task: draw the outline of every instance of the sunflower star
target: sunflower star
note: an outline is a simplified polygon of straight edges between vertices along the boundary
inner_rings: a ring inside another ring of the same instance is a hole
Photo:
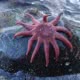
[[[46,67],[48,66],[49,62],[49,44],[52,44],[53,47],[55,52],[55,57],[56,61],[58,61],[59,53],[60,53],[58,43],[57,45],[56,39],[60,40],[61,41],[67,45],[71,50],[72,46],[72,45],[69,40],[65,38],[62,34],[57,31],[60,31],[66,33],[71,39],[72,36],[70,30],[69,32],[67,28],[59,26],[56,26],[56,23],[57,25],[60,18],[61,14],[60,14],[53,20],[49,22],[48,21],[47,16],[48,18],[48,15],[44,15],[43,18],[42,22],[40,22],[34,18],[31,14],[27,13],[26,15],[30,17],[32,20],[33,24],[31,25],[27,23],[21,22],[23,21],[18,21],[17,24],[21,25],[27,29],[26,31],[16,33],[14,36],[14,38],[18,36],[32,36],[28,42],[28,47],[26,55],[28,55],[31,49],[32,45],[34,41],[34,40],[38,40],[36,44],[35,48],[32,54],[30,62],[32,63],[39,49],[41,44],[43,43],[44,45],[44,51],[45,55]]]

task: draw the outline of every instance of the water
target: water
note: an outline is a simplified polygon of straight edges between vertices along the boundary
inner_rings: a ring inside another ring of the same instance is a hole
[[[12,0],[8,0],[10,1],[4,1],[6,2],[1,1],[0,4],[1,5],[0,9],[0,13],[2,14],[4,13],[5,15],[4,16],[0,16],[1,23],[0,24],[1,24],[0,29],[0,35],[3,31],[4,32],[11,30],[16,30],[14,29],[18,30],[23,27],[20,26],[15,24],[14,21],[15,23],[18,20],[22,20],[22,21],[31,23],[31,21],[29,18],[25,18],[24,16],[26,11],[27,13],[28,11],[35,16],[36,19],[41,20],[43,15],[46,14],[50,15],[48,16],[52,16],[56,17],[60,12],[64,12],[63,13],[61,20],[63,20],[63,21],[65,25],[68,24],[69,28],[72,29],[72,28],[76,31],[76,35],[80,38],[80,34],[79,36],[80,32],[80,0],[28,0],[30,1],[26,0],[15,0],[17,1],[13,0],[15,1]],[[65,67],[69,66],[69,71],[72,72],[72,71],[77,72],[70,67],[71,64],[72,63],[67,61],[62,64],[67,65],[63,68],[67,68]],[[64,79],[66,80],[66,78],[64,77],[60,77],[56,78],[55,76],[55,79],[60,80]],[[7,18],[11,19],[9,20],[7,24],[6,21],[4,26],[3,24],[6,19]],[[8,13],[11,9],[13,13],[10,12],[9,14],[11,15],[6,14],[6,12],[8,9]],[[49,80],[52,78],[45,78],[45,80]],[[14,14],[14,20],[12,16],[12,15]],[[11,25],[11,22],[9,22],[10,21],[14,22]],[[79,67],[78,63],[77,66]],[[74,61],[75,63],[77,62],[75,61]],[[75,66],[74,69],[76,69]],[[74,79],[72,78],[71,78],[72,80]],[[13,1],[13,2],[9,2],[12,1]],[[6,16],[8,17],[4,17],[5,16]],[[73,62],[72,65],[74,64]],[[68,75],[67,77],[69,77]],[[66,70],[65,71],[66,73]]]

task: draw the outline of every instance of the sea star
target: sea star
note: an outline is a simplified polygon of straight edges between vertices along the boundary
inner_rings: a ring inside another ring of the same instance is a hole
[[[26,55],[28,55],[31,49],[32,45],[35,39],[36,41],[37,39],[37,42],[34,50],[32,54],[30,62],[32,63],[36,55],[37,54],[41,44],[43,43],[44,45],[44,51],[45,55],[46,67],[48,66],[49,62],[49,44],[52,44],[53,47],[55,52],[55,57],[56,61],[58,61],[59,53],[60,53],[58,43],[57,45],[56,39],[57,39],[63,42],[71,49],[72,47],[72,45],[69,40],[65,38],[62,34],[57,31],[60,31],[66,33],[71,39],[72,36],[70,30],[69,32],[67,28],[59,26],[55,26],[57,25],[60,18],[61,14],[60,14],[53,20],[49,22],[48,21],[47,16],[48,18],[48,15],[44,15],[43,18],[42,22],[39,21],[34,18],[31,14],[27,13],[27,17],[28,15],[32,20],[33,24],[30,25],[30,24],[22,22],[23,21],[18,21],[17,24],[21,25],[27,29],[26,31],[16,33],[14,36],[14,38],[18,36],[32,36],[28,42],[28,47]]]

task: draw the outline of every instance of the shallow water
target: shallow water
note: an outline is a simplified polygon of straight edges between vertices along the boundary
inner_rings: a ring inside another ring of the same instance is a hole
[[[29,1],[26,1],[26,0],[15,0],[13,1],[13,0],[5,0],[5,1],[0,1],[0,5],[1,7],[0,7],[0,34],[2,34],[2,35],[0,35],[0,38],[3,35],[4,37],[8,37],[5,40],[1,41],[2,39],[0,39],[1,42],[2,42],[0,46],[1,48],[0,50],[2,51],[2,47],[5,47],[4,49],[6,50],[2,52],[4,52],[7,51],[7,49],[9,49],[9,51],[14,54],[12,51],[13,49],[10,49],[11,47],[13,47],[13,45],[15,45],[16,44],[16,42],[15,42],[16,40],[14,40],[11,38],[11,36],[7,35],[7,33],[4,32],[10,32],[11,31],[11,33],[15,32],[15,31],[19,31],[24,29],[22,29],[22,26],[20,26],[15,24],[17,20],[20,20],[25,22],[33,23],[31,22],[31,19],[28,18],[27,16],[26,18],[24,16],[25,15],[25,12],[29,12],[35,16],[36,19],[38,19],[40,21],[42,20],[42,17],[44,14],[48,14],[50,16],[50,20],[52,20],[52,18],[51,18],[53,16],[53,17],[56,17],[60,12],[63,12],[63,15],[62,15],[61,20],[64,23],[64,26],[68,27],[69,29],[71,29],[72,32],[75,33],[78,38],[80,39],[80,35],[79,35],[80,34],[80,0],[29,0]],[[0,54],[1,55],[0,60],[2,60],[0,63],[0,64],[2,64],[2,65],[0,65],[1,68],[5,69],[3,70],[3,74],[2,74],[4,76],[6,75],[8,77],[7,75],[9,74],[10,77],[9,77],[9,80],[20,80],[19,76],[20,77],[20,75],[21,75],[21,80],[27,80],[28,77],[28,74],[25,74],[24,72],[19,73],[18,76],[16,75],[18,72],[13,73],[12,74],[8,72],[8,73],[4,71],[4,70],[7,70],[8,71],[7,69],[9,69],[6,66],[8,66],[10,68],[15,70],[11,70],[14,72],[16,69],[15,66],[12,65],[15,65],[16,60],[15,61],[11,61],[12,63],[9,62],[9,60],[4,57],[7,55],[9,57],[10,56],[11,57],[13,56],[10,53],[7,53],[6,55],[3,55],[4,53],[2,53]],[[56,69],[58,69],[59,66],[66,65],[66,66],[63,66],[64,67],[64,69],[60,69],[63,70],[62,72],[63,72],[63,74],[61,72],[60,75],[64,75],[64,72],[63,71],[65,71],[65,72],[69,72],[69,71],[66,70],[70,70],[70,72],[72,72],[72,69],[74,73],[77,73],[76,70],[78,71],[80,71],[79,69],[76,69],[77,66],[80,67],[78,64],[75,67],[71,68],[72,67],[72,65],[75,65],[76,63],[79,63],[79,61],[78,62],[76,62],[77,60],[75,59],[74,62],[68,62],[72,59],[70,59],[69,61],[65,61],[62,64],[60,64],[61,62],[59,64],[58,67]],[[76,80],[79,80],[80,79],[80,77],[79,77],[80,75],[77,75],[75,74],[75,75],[71,75],[71,76],[54,77],[54,78],[50,78],[50,77],[49,78],[44,77],[44,78],[39,78],[39,77],[38,78],[35,78],[35,80],[52,80],[55,79],[55,80],[62,80],[63,79],[66,80],[66,79],[68,80],[70,79],[73,80],[72,76],[74,77],[74,80],[76,79]],[[10,45],[8,43],[5,43],[5,40],[9,40],[10,41]],[[23,47],[22,49],[20,49],[20,52],[21,52],[21,50],[22,50],[22,52],[25,52],[23,50],[25,50],[26,48]],[[10,66],[8,66],[8,64],[6,64],[4,61],[8,60],[8,62],[7,63],[9,63]],[[33,69],[30,69],[30,72],[34,73],[34,70]],[[17,47],[16,48],[14,48],[15,50],[14,52],[17,50],[17,52],[19,52]],[[25,60],[24,67],[23,68],[25,68],[26,65],[25,64],[27,62]],[[13,55],[14,58],[15,58],[15,56],[18,56],[18,54],[15,55]],[[34,80],[33,77],[31,78],[31,80]],[[8,48],[4,46],[8,45]],[[21,53],[21,55],[20,56],[23,55],[23,53]],[[20,41],[19,42],[17,41],[17,43],[20,43]],[[29,78],[32,77],[29,75]],[[78,50],[79,48],[74,50]],[[73,53],[77,53],[77,51]],[[21,62],[18,63],[20,65]],[[21,48],[20,46],[22,45],[18,45]],[[13,41],[12,44],[11,41]],[[80,58],[79,56],[76,56]],[[13,66],[13,68],[10,67]],[[19,68],[22,68],[18,66]],[[1,77],[1,78],[4,78],[4,77]],[[24,56],[22,56],[23,58]],[[4,59],[2,60],[2,58]],[[36,71],[38,71],[35,69]],[[47,69],[47,71],[49,70]],[[23,74],[22,76],[21,74]],[[23,75],[25,75],[24,77]],[[18,38],[19,41],[19,38]],[[16,67],[17,67],[17,64]],[[31,66],[32,67],[33,65]],[[23,42],[22,43],[23,44]],[[76,45],[76,43],[75,44]],[[2,66],[2,65],[4,65]],[[3,66],[5,66],[3,67]],[[50,67],[50,68],[52,68]],[[44,72],[44,73],[46,73]],[[57,73],[59,73],[57,72]],[[4,74],[6,74],[4,75]],[[4,80],[6,80],[4,79]],[[3,34],[2,33],[3,33]],[[11,39],[10,38],[11,38]],[[25,39],[26,40],[26,39]],[[24,41],[24,40],[23,41]],[[77,40],[76,40],[77,41]],[[79,40],[78,40],[79,41]],[[24,43],[25,44],[25,43]],[[77,43],[78,44],[78,43]],[[5,45],[4,45],[5,44]],[[17,45],[16,45],[17,46]],[[14,46],[15,47],[15,46]],[[80,53],[80,52],[79,52]],[[20,54],[20,53],[19,54]],[[25,53],[24,53],[25,54]],[[10,54],[10,55],[9,54]],[[9,55],[9,56],[8,55]],[[73,57],[74,58],[74,57]],[[5,59],[4,58],[5,58]],[[79,59],[80,60],[80,59]],[[24,61],[24,60],[23,60]],[[18,61],[17,62],[18,62]],[[14,64],[13,63],[14,63]],[[71,64],[72,63],[72,64]],[[28,65],[29,66],[29,65]],[[69,66],[70,65],[70,66]],[[34,67],[35,68],[35,67]],[[7,69],[6,69],[7,68]],[[69,68],[69,69],[68,69]],[[45,69],[46,70],[46,69]],[[65,70],[64,70],[65,69]],[[76,70],[75,70],[76,69]],[[2,70],[1,70],[2,71]],[[56,72],[55,72],[56,73]],[[78,72],[79,73],[79,72]],[[27,76],[27,77],[26,77]],[[78,77],[77,77],[78,76]],[[67,78],[66,77],[67,77]],[[7,80],[8,80],[8,79]]]

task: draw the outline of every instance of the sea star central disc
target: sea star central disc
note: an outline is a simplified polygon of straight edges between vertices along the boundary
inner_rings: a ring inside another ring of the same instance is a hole
[[[46,23],[44,24],[42,24],[38,25],[38,26],[35,30],[35,34],[37,34],[37,36],[42,38],[46,38],[46,39],[53,35],[54,31],[54,30],[51,26]]]

